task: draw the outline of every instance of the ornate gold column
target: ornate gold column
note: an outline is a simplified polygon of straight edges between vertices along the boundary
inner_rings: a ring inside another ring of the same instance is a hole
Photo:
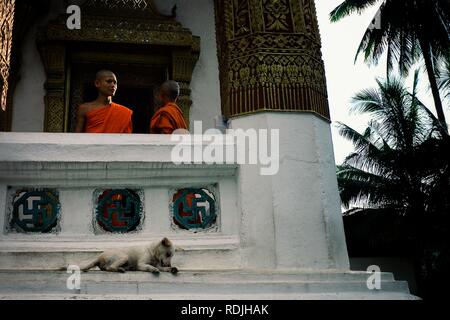
[[[40,50],[47,76],[45,87],[47,92],[44,99],[45,105],[44,132],[64,132],[65,130],[66,109],[65,98],[66,65],[65,47],[61,45],[49,45],[47,46],[40,46]]]
[[[14,16],[15,0],[2,0],[0,3],[0,104],[1,108],[0,113],[0,128],[4,128],[6,125],[6,110],[8,94],[10,66],[11,51],[12,47],[13,30]]]
[[[215,0],[221,85],[222,107],[223,113],[229,117],[263,111],[302,112],[313,112],[329,120],[329,113],[324,66],[321,57],[321,43],[313,0]]]
[[[16,87],[21,78],[22,53],[21,49],[25,38],[30,28],[34,23],[38,17],[48,12],[50,0],[42,0],[38,1],[32,0],[5,0],[0,2],[0,6],[4,6],[10,8],[5,11],[3,7],[0,11],[2,11],[1,15],[0,24],[4,29],[0,30],[1,38],[0,48],[6,49],[10,47],[9,71],[8,80],[6,84],[7,88],[7,99],[1,102],[5,103],[0,110],[0,131],[11,131],[13,107],[13,98]],[[8,16],[8,12],[14,15],[12,26],[8,22],[13,16]],[[6,91],[6,87],[0,84],[0,88]],[[2,64],[2,75],[5,71]],[[12,28],[11,33],[8,33],[9,28]],[[6,40],[2,40],[4,36]],[[6,111],[1,110],[6,108]],[[2,22],[7,21],[6,24]],[[4,61],[2,58],[0,60]]]

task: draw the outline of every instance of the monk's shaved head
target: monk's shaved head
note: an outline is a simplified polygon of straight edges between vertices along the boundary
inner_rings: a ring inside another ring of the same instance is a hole
[[[178,97],[180,93],[180,88],[179,84],[175,81],[172,80],[168,80],[161,85],[160,90],[161,94],[163,94],[165,95],[172,100],[175,101]]]
[[[115,75],[112,71],[108,70],[101,70],[96,73],[96,80],[100,80],[105,77],[111,76],[115,76]]]

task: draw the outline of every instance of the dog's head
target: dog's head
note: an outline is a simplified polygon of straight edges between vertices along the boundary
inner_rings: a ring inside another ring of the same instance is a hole
[[[166,267],[171,267],[171,260],[174,254],[175,250],[175,248],[170,240],[166,238],[163,238],[158,244],[156,250],[157,257],[161,266]]]

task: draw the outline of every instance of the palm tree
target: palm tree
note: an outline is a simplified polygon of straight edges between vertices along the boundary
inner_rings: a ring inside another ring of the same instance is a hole
[[[338,124],[340,134],[354,144],[355,151],[346,157],[343,163],[337,170],[338,183],[342,204],[348,210],[344,215],[348,225],[358,225],[357,229],[346,228],[347,237],[365,239],[370,235],[372,242],[376,241],[388,247],[396,246],[408,251],[415,259],[417,275],[425,270],[426,274],[422,279],[432,273],[432,257],[450,257],[449,237],[450,187],[450,137],[442,123],[417,99],[418,72],[416,72],[411,94],[400,79],[392,77],[385,81],[377,80],[378,88],[364,90],[356,94],[352,101],[353,112],[368,113],[373,117],[362,134],[342,123]],[[365,228],[369,223],[372,228]]]
[[[449,52],[443,61],[438,61],[437,66],[438,70],[437,71],[439,88],[443,94],[445,99],[446,98],[450,98],[450,52]]]
[[[398,65],[401,76],[406,75],[411,66],[423,56],[438,117],[442,123],[446,124],[441,100],[434,70],[433,62],[448,54],[450,47],[450,1],[446,0],[345,0],[330,13],[330,21],[335,22],[355,12],[359,13],[376,4],[381,2],[381,6],[375,17],[380,23],[375,27],[369,26],[362,39],[356,54],[356,59],[363,51],[366,62],[376,64],[383,53],[387,50],[387,65],[388,75],[396,62]]]
[[[416,76],[412,94],[408,93],[401,80],[395,78],[391,78],[385,82],[377,80],[378,89],[369,89],[359,92],[353,99],[353,112],[370,113],[374,118],[362,134],[342,123],[338,124],[340,134],[351,141],[355,147],[355,151],[345,158],[344,162],[338,169],[338,178],[343,205],[348,208],[351,203],[365,202],[367,207],[373,209],[390,208],[402,215],[412,211],[422,212],[424,203],[422,192],[424,182],[420,179],[422,175],[423,165],[412,161],[417,156],[421,145],[436,134],[433,130],[433,120],[424,109],[416,96],[417,84],[417,74]]]

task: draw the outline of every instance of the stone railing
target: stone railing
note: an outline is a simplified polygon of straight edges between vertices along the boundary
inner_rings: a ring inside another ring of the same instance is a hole
[[[238,207],[237,182],[238,164],[175,164],[172,160],[172,152],[176,142],[172,142],[170,136],[154,135],[115,135],[27,133],[0,133],[0,253],[3,257],[0,268],[40,267],[55,268],[64,263],[72,263],[88,254],[119,246],[144,244],[167,236],[183,249],[183,263],[186,268],[239,268],[239,234],[240,216]]]

